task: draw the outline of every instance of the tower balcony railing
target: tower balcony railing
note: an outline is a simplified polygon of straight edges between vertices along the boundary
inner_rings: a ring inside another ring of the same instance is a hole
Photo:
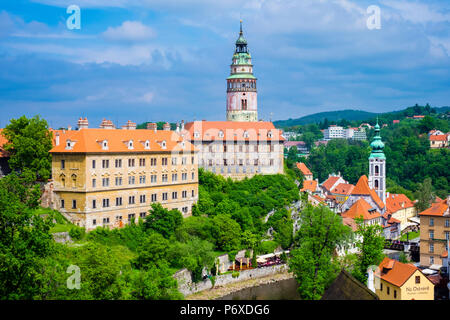
[[[246,87],[242,88],[229,88],[228,87],[227,92],[257,92],[257,90],[258,89],[249,87]]]

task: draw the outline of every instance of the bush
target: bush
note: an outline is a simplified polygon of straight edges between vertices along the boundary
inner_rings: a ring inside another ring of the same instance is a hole
[[[265,241],[261,242],[260,248],[260,252],[263,254],[273,253],[278,246],[278,243],[270,240],[271,241]]]
[[[71,238],[77,240],[81,240],[85,235],[85,229],[81,227],[75,226],[74,226],[69,230],[69,234]]]
[[[232,277],[235,278],[239,277],[240,273],[239,271],[233,271],[232,273]]]

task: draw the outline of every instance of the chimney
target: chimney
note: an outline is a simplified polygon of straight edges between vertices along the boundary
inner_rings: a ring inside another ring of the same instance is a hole
[[[157,124],[155,123],[147,123],[147,130],[153,130],[156,134],[157,130]]]
[[[163,126],[163,130],[166,131],[170,131],[170,127],[171,128],[169,123],[167,121]]]
[[[55,137],[55,142],[56,146],[59,146],[60,141],[60,137],[59,132],[56,132]]]
[[[114,125],[111,120],[109,120],[103,119],[102,124],[101,122],[100,128],[105,129],[113,129],[115,128]]]
[[[135,123],[130,120],[128,120],[126,124],[127,125],[122,126],[122,129],[127,130],[135,130],[137,126],[136,127],[136,123]]]
[[[72,129],[72,128],[69,124],[68,126],[68,131],[71,131]]]
[[[87,129],[89,127],[87,118],[84,118],[84,119],[80,117],[78,121],[78,128],[81,129]]]

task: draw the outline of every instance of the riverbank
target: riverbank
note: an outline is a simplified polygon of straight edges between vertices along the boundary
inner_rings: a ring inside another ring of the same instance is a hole
[[[291,279],[294,277],[292,273],[286,271],[280,273],[263,277],[245,280],[244,281],[232,283],[221,286],[215,287],[192,294],[185,297],[186,300],[210,300],[219,299],[219,298],[246,288],[258,286],[263,284],[267,284],[277,282],[282,280]]]

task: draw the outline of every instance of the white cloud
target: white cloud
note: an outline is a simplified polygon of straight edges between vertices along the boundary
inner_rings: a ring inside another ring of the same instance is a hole
[[[110,41],[143,41],[148,40],[156,36],[156,32],[152,28],[145,25],[138,21],[124,21],[120,26],[116,27],[109,27],[106,31],[102,33],[102,37]]]

